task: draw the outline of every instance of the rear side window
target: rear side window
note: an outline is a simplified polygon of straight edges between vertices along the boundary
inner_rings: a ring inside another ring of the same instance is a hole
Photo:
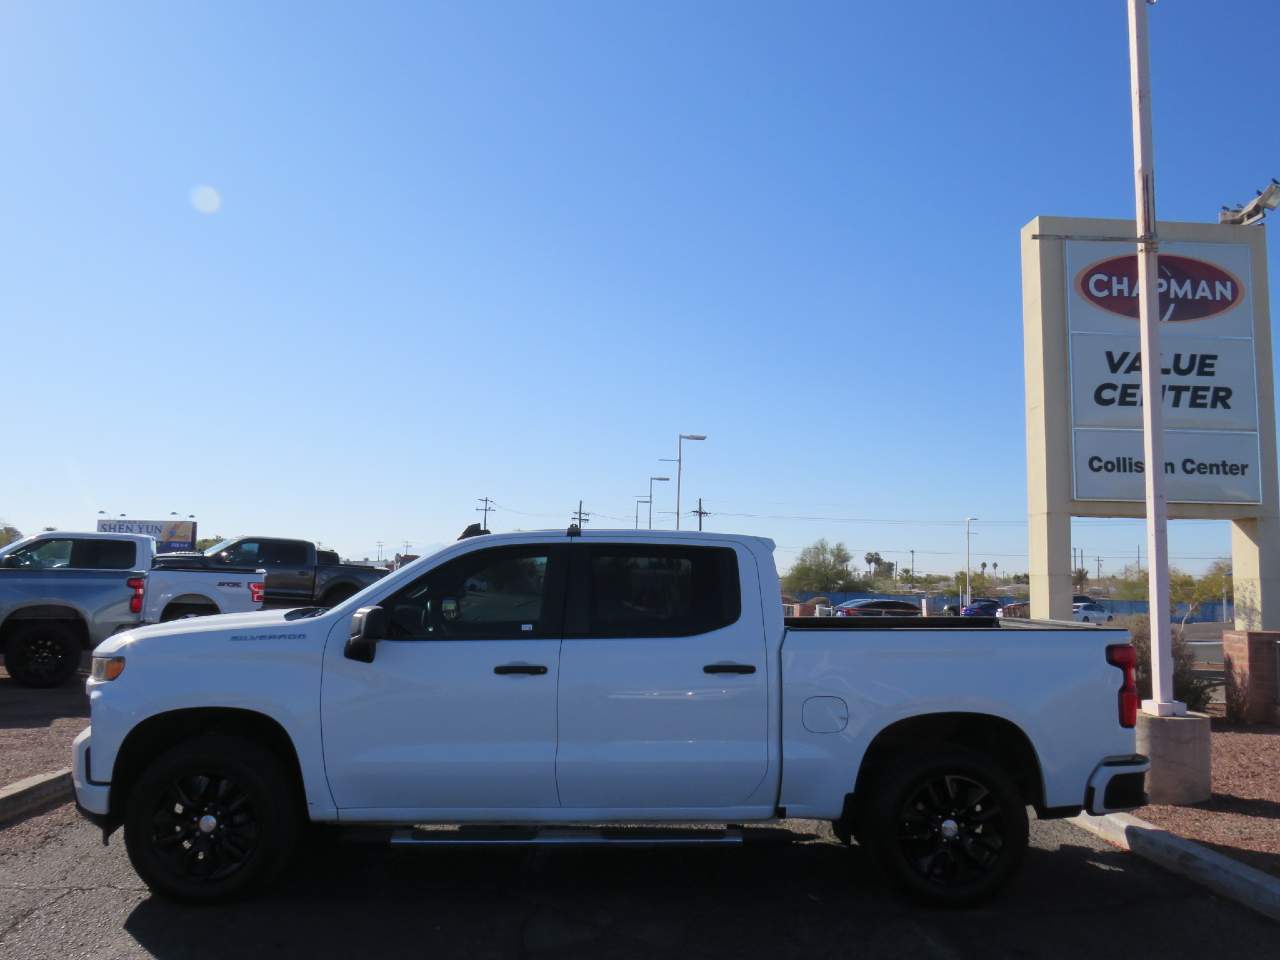
[[[712,631],[735,623],[742,613],[737,558],[733,549],[668,545],[589,545],[586,550],[585,578],[575,574],[580,585],[585,580],[588,635],[604,637],[645,637],[688,636]]]
[[[283,566],[304,566],[308,560],[308,551],[305,543],[293,541],[263,541],[261,548],[261,559],[264,564]]]
[[[136,558],[136,542],[128,540],[76,540],[72,555],[72,566],[85,569],[128,570],[135,568]]]

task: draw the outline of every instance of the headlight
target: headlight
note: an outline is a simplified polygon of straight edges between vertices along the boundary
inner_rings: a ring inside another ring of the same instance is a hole
[[[123,673],[125,666],[125,658],[121,656],[98,657],[92,657],[91,680],[103,682],[115,680]]]

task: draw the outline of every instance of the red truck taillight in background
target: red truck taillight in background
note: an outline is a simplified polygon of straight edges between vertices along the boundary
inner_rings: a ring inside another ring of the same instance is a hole
[[[1135,728],[1139,702],[1139,696],[1136,684],[1136,650],[1129,644],[1114,644],[1106,647],[1106,658],[1108,663],[1122,670],[1123,674],[1123,681],[1118,693],[1118,710],[1120,726],[1127,728]]]
[[[251,582],[247,585],[250,592],[251,601],[254,603],[260,603],[264,601],[265,586],[265,582]]]
[[[129,602],[129,611],[136,614],[142,612],[145,587],[145,578],[140,577],[128,578],[126,584],[133,592]]]

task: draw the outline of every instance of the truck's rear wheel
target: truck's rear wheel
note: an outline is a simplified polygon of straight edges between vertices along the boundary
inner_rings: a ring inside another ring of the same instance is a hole
[[[236,897],[279,873],[290,857],[299,831],[299,814],[293,801],[294,793],[279,760],[261,745],[242,737],[207,735],[180,744],[163,753],[144,771],[128,796],[124,823],[126,848],[135,870],[153,892],[172,899],[190,902],[213,902]]]
[[[966,905],[989,898],[1013,876],[1023,859],[1028,842],[1028,826],[1025,802],[1010,777],[986,756],[956,747],[908,756],[878,779],[859,833],[867,842],[874,858],[896,883],[920,900],[939,905]]]
[[[62,685],[75,675],[81,659],[81,645],[77,632],[65,623],[54,620],[30,620],[18,624],[11,632],[5,644],[4,663],[9,675],[22,686],[46,688]]]

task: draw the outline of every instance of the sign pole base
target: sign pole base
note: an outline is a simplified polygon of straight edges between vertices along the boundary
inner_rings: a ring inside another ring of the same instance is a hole
[[[1165,702],[1153,700],[1143,700],[1142,705],[1142,712],[1148,715],[1158,717],[1179,717],[1186,716],[1188,711],[1185,703],[1178,701],[1171,701]]]

